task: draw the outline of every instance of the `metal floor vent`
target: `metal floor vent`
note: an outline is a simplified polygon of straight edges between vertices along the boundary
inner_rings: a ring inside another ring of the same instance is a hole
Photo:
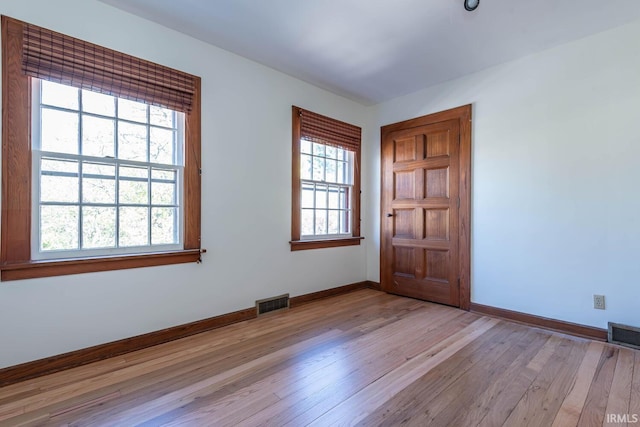
[[[289,308],[289,294],[279,296],[256,301],[257,315],[265,314],[266,313]]]
[[[608,325],[608,342],[617,344],[637,349],[640,349],[640,328],[609,322]]]

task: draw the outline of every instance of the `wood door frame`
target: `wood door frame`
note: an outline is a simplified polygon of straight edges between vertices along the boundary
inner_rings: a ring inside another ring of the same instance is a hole
[[[460,132],[460,154],[459,189],[460,205],[458,213],[459,229],[459,252],[458,273],[460,278],[459,307],[465,311],[470,311],[470,292],[471,216],[471,140],[472,104],[463,106],[387,125],[381,127],[381,160],[383,153],[383,144],[386,137],[391,132],[428,125],[450,120],[458,120]],[[380,233],[381,239],[380,262],[380,277],[383,278],[382,261],[385,254],[383,240],[385,223],[382,219],[386,213],[382,211],[384,206],[381,199],[380,210]],[[384,175],[381,169],[381,198],[384,192]]]

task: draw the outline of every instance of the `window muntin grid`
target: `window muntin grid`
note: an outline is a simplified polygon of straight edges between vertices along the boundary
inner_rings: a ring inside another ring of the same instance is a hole
[[[183,167],[184,114],[177,112],[45,81],[33,79],[33,182],[32,259],[49,259],[168,251],[182,248],[183,229],[181,187]]]
[[[310,239],[342,237],[351,236],[352,210],[351,205],[353,181],[353,153],[343,149],[304,140],[301,141],[301,239]]]

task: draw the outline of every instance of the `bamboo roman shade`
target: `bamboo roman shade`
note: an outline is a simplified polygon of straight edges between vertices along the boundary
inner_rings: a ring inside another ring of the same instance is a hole
[[[297,106],[300,119],[301,140],[303,139],[352,151],[357,151],[361,144],[361,128],[353,125],[330,118],[298,107]]]
[[[26,75],[88,90],[184,112],[191,112],[195,90],[195,76],[68,36],[27,23],[23,23],[22,62],[23,71]]]

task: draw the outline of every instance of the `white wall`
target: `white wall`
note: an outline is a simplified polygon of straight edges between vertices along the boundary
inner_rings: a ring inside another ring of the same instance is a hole
[[[0,283],[0,368],[234,311],[252,306],[255,300],[288,292],[293,296],[365,280],[365,246],[290,252],[291,160],[291,105],[296,105],[361,126],[366,122],[367,110],[362,106],[222,50],[92,0],[0,0],[0,13],[201,76],[203,85],[202,198],[202,246],[208,250],[202,265],[190,264]]]
[[[640,28],[640,21],[384,103],[370,109],[376,127],[466,104],[473,103],[472,240],[472,301],[478,303],[604,328],[609,320],[640,326],[640,192]],[[380,181],[379,136],[367,159],[370,187]],[[370,280],[379,279],[378,241],[368,239],[367,273]],[[376,217],[367,222],[367,236],[379,228],[379,190],[370,194],[369,214]],[[593,310],[592,294],[606,295],[607,311]]]

